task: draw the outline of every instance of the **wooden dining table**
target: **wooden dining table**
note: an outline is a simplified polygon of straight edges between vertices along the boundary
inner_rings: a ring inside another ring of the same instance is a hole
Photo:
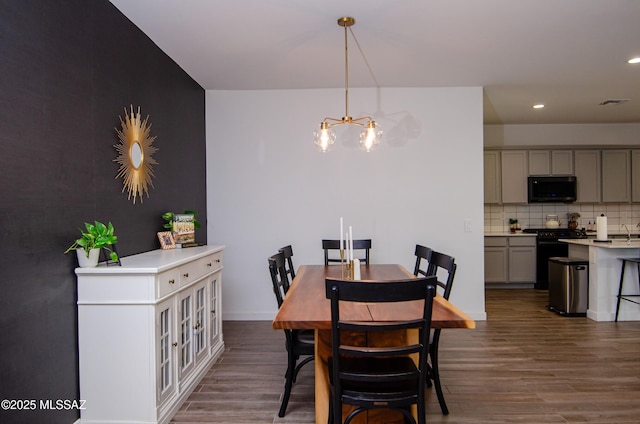
[[[326,298],[325,278],[343,278],[342,266],[336,265],[302,265],[299,269],[272,324],[273,329],[315,329],[315,396],[316,424],[327,424],[330,392],[329,384],[328,365],[331,354],[331,319],[330,300]],[[350,302],[341,307],[341,317],[346,320],[361,321],[399,321],[422,316],[423,300],[414,302],[373,304]],[[475,328],[475,322],[463,312],[438,294],[433,303],[432,328]],[[361,280],[397,280],[415,277],[405,267],[396,264],[361,265]],[[357,423],[382,423],[389,424],[396,421],[402,422],[401,417],[389,417],[386,410],[375,410],[359,416]],[[379,343],[385,343],[385,340],[376,340],[362,336],[360,342],[373,346]],[[399,336],[396,332],[392,337],[407,337],[406,333]],[[343,413],[349,413],[346,408]]]

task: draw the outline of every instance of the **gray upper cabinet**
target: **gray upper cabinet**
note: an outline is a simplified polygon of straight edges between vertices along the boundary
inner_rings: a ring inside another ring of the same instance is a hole
[[[573,151],[569,150],[552,150],[551,153],[551,175],[574,175],[574,166]]]
[[[602,202],[631,202],[631,155],[629,150],[602,150]]]
[[[632,193],[632,202],[640,202],[640,150],[631,150],[632,168],[632,179],[631,183]]]
[[[497,204],[501,202],[501,175],[500,171],[501,167],[501,157],[499,151],[488,151],[484,153],[484,203]]]
[[[574,152],[575,162],[575,167],[574,172],[577,182],[577,202],[586,203],[597,203],[601,202],[601,152],[598,150],[577,150]]]
[[[518,151],[501,151],[501,160],[502,203],[527,203],[527,186],[528,168],[527,151],[522,150]]]
[[[549,175],[551,172],[551,158],[550,151],[546,150],[533,150],[528,152],[529,168],[529,175]]]
[[[573,158],[573,151],[569,150],[530,150],[528,153],[529,164],[528,162],[529,175],[574,175]]]

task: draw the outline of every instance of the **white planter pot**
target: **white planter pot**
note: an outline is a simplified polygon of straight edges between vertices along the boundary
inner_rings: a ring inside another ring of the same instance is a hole
[[[89,257],[87,257],[85,250],[81,248],[76,250],[78,259],[78,263],[80,267],[93,267],[97,266],[99,258],[100,249],[91,249],[89,253]]]

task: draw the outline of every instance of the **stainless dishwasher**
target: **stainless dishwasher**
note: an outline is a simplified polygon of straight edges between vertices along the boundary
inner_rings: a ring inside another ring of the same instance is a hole
[[[565,316],[586,316],[588,305],[588,261],[586,260],[568,257],[553,257],[549,259],[548,275],[549,287],[549,303],[548,308],[552,311]]]

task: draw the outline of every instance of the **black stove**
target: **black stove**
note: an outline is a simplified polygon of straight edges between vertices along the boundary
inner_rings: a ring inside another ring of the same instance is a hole
[[[529,233],[536,234],[539,239],[562,239],[560,238],[569,239],[576,239],[587,238],[587,235],[585,231],[577,229],[559,228],[552,229],[546,228],[530,228],[522,230],[525,233]]]
[[[548,262],[550,257],[568,257],[568,244],[557,240],[562,239],[578,239],[587,238],[587,234],[584,231],[576,229],[560,228],[551,229],[547,228],[529,228],[522,231],[526,233],[536,234],[536,282],[534,286],[537,289],[548,290]]]

